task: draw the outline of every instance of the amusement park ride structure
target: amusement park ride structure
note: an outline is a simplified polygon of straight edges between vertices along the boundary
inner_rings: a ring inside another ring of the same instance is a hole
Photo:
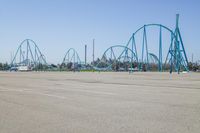
[[[142,71],[144,70],[144,66],[146,71],[151,71],[151,64],[156,64],[158,71],[170,71],[170,73],[174,71],[179,73],[181,71],[189,71],[188,66],[188,61],[181,34],[179,27],[179,13],[176,16],[176,25],[175,30],[172,30],[166,26],[159,24],[146,24],[141,27],[132,34],[126,45],[114,45],[105,50],[102,57],[98,63],[94,65],[94,59],[92,65],[93,69],[100,70],[113,70],[118,65],[120,71],[120,67],[126,67],[126,69],[124,68],[121,70],[131,71],[135,70]],[[17,67],[26,66],[31,69],[36,67],[41,64],[48,65],[45,58],[34,41],[30,39],[27,39],[22,42],[18,48],[16,53],[11,63],[11,67]],[[74,48],[70,48],[66,53],[62,62],[64,64],[72,63],[73,66],[83,66],[88,64],[81,62],[80,58],[78,54]],[[159,42],[157,46],[152,46],[158,48],[157,54],[149,49],[149,38],[147,34],[149,29],[157,29],[159,32]],[[167,33],[169,40],[167,45],[162,43],[167,42],[163,38],[164,32],[168,32]],[[163,46],[168,47],[167,50],[163,50]],[[138,39],[138,34],[141,34],[140,38]],[[164,58],[163,57],[165,53],[165,61],[163,62]],[[137,40],[141,40],[140,44]]]
[[[181,35],[179,27],[179,14],[177,14],[176,17],[176,27],[174,31],[167,27],[163,25],[159,24],[147,24],[141,27],[133,33],[128,42],[125,46],[119,45],[115,45],[107,49],[104,53],[101,59],[101,62],[104,62],[109,60],[112,59],[112,55],[116,55],[113,51],[113,47],[118,48],[124,47],[124,48],[121,54],[113,60],[117,60],[121,59],[122,55],[125,54],[123,58],[132,60],[128,63],[133,64],[134,61],[137,65],[138,70],[142,71],[144,65],[145,67],[146,65],[146,70],[150,72],[150,58],[155,63],[156,63],[158,67],[158,71],[165,71],[167,70],[166,66],[168,65],[170,66],[169,70],[171,74],[172,71],[178,72],[183,71],[188,71],[188,61],[186,53]],[[148,28],[158,28],[159,30],[159,36],[158,55],[155,54],[149,51],[148,46],[148,41],[147,32]],[[165,62],[163,62],[163,51],[164,53],[163,46],[163,36],[162,34],[164,30],[169,33],[170,37],[170,41],[168,45],[169,46],[169,50],[167,52]],[[138,49],[136,48],[140,45],[136,43],[136,37],[139,32],[142,32],[142,36],[140,36],[142,40],[142,49]],[[104,55],[109,51],[110,51],[110,57]],[[139,56],[138,51],[142,50],[141,55],[142,56]],[[97,66],[97,67],[101,64],[100,62]],[[130,52],[131,56],[128,54]],[[132,65],[128,66],[132,67]],[[110,66],[112,65],[111,63]]]
[[[27,39],[23,41],[18,48],[13,59],[12,60],[11,65],[10,63],[11,68],[18,68],[16,69],[24,71],[33,70],[35,68],[39,67],[41,65],[47,65],[47,63],[45,57],[41,52],[39,48],[34,41],[30,39]]]
[[[70,63],[72,63],[73,70],[74,69],[77,67],[77,69],[79,65],[83,64],[81,61],[79,56],[77,52],[74,48],[70,48],[66,53],[62,62],[61,65],[66,65]]]

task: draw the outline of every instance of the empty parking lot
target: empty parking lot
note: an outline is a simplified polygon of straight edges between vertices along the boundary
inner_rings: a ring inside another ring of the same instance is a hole
[[[85,133],[191,133],[199,133],[200,129],[200,74],[197,73],[175,74],[151,72],[143,73],[118,73],[106,72],[100,73],[96,72],[92,73],[83,72],[83,73],[78,72],[74,73],[68,72],[29,72],[25,73],[11,72],[0,72],[0,132],[3,133]]]

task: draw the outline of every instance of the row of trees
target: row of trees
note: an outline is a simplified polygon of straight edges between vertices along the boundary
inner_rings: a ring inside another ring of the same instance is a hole
[[[10,68],[8,64],[9,63],[0,63],[0,70],[3,71],[11,69]]]
[[[196,63],[189,62],[188,66],[190,71],[200,71],[200,63],[196,62]]]
[[[62,63],[60,66],[58,63],[57,68],[60,70],[65,71],[69,71],[80,70],[81,68],[81,64],[69,62],[70,63]]]
[[[110,69],[114,71],[121,71],[123,68],[123,71],[128,71],[130,67],[131,68],[141,68],[143,72],[147,70],[147,66],[146,64],[140,65],[135,62],[133,63],[127,62],[113,61],[105,62],[101,62],[100,59],[95,60],[97,61],[91,63],[93,67],[94,66],[98,66],[100,68],[104,68],[109,66],[109,64],[111,64],[113,65],[110,65]],[[86,66],[79,64],[67,63],[69,64],[53,65],[55,64],[48,65],[50,66],[46,65],[40,64],[33,68],[33,70],[37,71],[54,70],[66,70],[70,71],[83,69],[83,68],[88,69],[92,69],[91,65]],[[189,62],[188,67],[190,72],[191,71],[200,71],[200,63],[195,63]],[[3,71],[10,70],[11,67],[10,67],[8,63],[0,63],[0,71]],[[149,67],[151,71],[157,71],[158,69],[158,65],[156,64],[149,64]],[[167,70],[171,69],[170,68],[170,65],[166,65],[165,68]]]
[[[147,64],[145,64],[134,62],[132,63],[128,62],[124,62],[116,60],[105,59],[105,58],[101,60],[98,58],[97,60],[91,63],[91,64],[100,68],[105,68],[110,66],[111,69],[115,71],[120,71],[120,67],[122,69],[123,67],[124,71],[128,71],[129,68],[137,68],[143,71],[146,71],[147,69]],[[199,63],[197,62],[195,63],[189,62],[188,67],[190,72],[191,71],[200,71],[200,61]],[[158,71],[158,64],[152,63],[151,63],[148,65],[148,69],[151,71]],[[171,70],[170,69],[170,64],[169,64],[164,65],[163,63],[163,67],[165,71]]]

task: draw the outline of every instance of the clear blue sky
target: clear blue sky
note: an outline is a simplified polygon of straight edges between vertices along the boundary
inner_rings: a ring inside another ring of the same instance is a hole
[[[160,23],[173,29],[175,26],[175,14],[180,13],[180,28],[188,57],[190,61],[193,52],[195,60],[200,59],[200,14],[200,4],[199,0],[97,0],[22,0],[0,0],[0,62],[10,62],[10,56],[11,52],[15,52],[22,41],[27,38],[33,39],[47,58],[47,61],[51,63],[59,63],[61,62],[66,51],[72,47],[76,49],[83,61],[84,53],[84,44],[88,44],[88,60],[92,60],[92,39],[95,38],[96,42],[96,46],[95,53],[99,58],[105,50],[110,46],[116,44],[125,44],[133,32],[143,25],[150,23]]]

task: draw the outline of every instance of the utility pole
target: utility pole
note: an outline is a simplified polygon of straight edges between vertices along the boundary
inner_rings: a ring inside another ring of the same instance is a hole
[[[85,65],[87,65],[87,45],[85,45]]]
[[[193,62],[193,52],[192,54],[192,64]]]
[[[11,62],[10,64],[12,65],[12,58],[13,60],[12,53],[11,51],[10,54],[10,60],[11,58],[10,62]]]
[[[93,56],[92,54],[93,58],[93,63],[94,65],[95,55],[94,56],[95,49],[95,39],[93,39]]]

